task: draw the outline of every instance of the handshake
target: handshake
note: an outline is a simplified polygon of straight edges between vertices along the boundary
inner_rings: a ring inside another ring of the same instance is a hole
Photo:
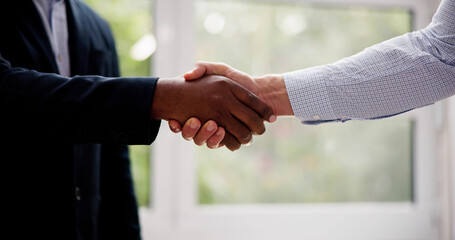
[[[216,148],[225,146],[232,151],[239,149],[242,144],[251,143],[253,135],[262,135],[265,131],[264,121],[274,122],[277,116],[288,115],[294,115],[287,93],[283,77],[279,75],[271,75],[255,78],[221,63],[199,62],[194,70],[181,77],[169,79],[161,79],[157,82],[152,107],[152,119],[161,119],[168,120],[171,130],[176,133],[182,131],[182,136],[187,140],[193,139],[196,144],[200,146],[206,144],[210,148]]]

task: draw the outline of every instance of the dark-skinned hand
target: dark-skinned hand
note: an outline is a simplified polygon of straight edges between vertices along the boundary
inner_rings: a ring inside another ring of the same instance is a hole
[[[182,78],[162,79],[158,80],[155,91],[152,107],[152,118],[168,120],[172,119],[178,121],[182,126],[188,118],[197,117],[202,123],[212,119],[221,127],[225,128],[226,134],[221,144],[232,150],[240,148],[241,144],[248,144],[252,139],[252,134],[260,135],[265,132],[264,120],[268,120],[273,114],[272,109],[262,101],[255,95],[244,87],[229,79],[221,76],[210,75],[194,81],[186,81]]]

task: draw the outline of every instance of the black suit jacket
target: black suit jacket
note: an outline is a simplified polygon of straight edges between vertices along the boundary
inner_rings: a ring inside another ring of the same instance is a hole
[[[127,147],[121,144],[149,144],[155,140],[160,122],[149,120],[156,78],[120,78],[113,37],[107,24],[85,5],[77,0],[67,0],[67,10],[72,78],[67,78],[57,75],[58,70],[51,47],[40,17],[32,1],[6,1],[0,4],[0,154],[2,202],[0,216],[3,222],[0,233],[3,237],[12,232],[11,239],[140,239],[136,202],[131,178]]]

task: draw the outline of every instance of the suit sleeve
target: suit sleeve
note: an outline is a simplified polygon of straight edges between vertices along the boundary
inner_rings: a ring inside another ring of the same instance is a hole
[[[6,127],[10,132],[14,127],[19,133],[28,132],[41,135],[41,139],[48,141],[65,141],[71,143],[105,143],[128,144],[149,144],[153,142],[159,129],[160,121],[150,119],[153,96],[157,78],[109,78],[97,76],[76,76],[72,78],[66,78],[55,74],[43,73],[21,68],[12,67],[8,61],[2,57],[0,52],[0,110],[2,114],[0,129]]]

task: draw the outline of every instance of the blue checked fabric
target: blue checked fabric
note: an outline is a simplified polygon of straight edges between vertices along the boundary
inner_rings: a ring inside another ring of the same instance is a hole
[[[430,25],[421,30],[403,35],[370,47],[355,55],[341,60],[335,63],[296,71],[284,74],[285,83],[294,114],[305,124],[317,124],[335,121],[345,121],[353,119],[374,119],[392,116],[417,108],[429,105],[455,94],[455,0],[443,0]]]

